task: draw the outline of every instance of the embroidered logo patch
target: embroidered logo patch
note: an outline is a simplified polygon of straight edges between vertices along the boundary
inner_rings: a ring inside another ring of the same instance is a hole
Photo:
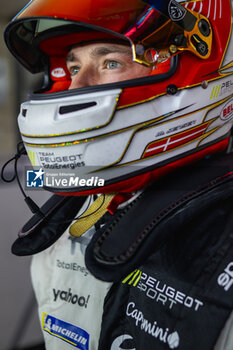
[[[47,314],[48,313],[43,313],[42,320],[42,329],[46,332],[68,343],[81,350],[89,350],[89,334],[84,330],[78,327]]]

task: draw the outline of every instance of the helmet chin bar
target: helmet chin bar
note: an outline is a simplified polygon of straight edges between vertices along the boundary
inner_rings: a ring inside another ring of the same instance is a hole
[[[61,182],[50,182],[47,186],[50,190],[60,193],[81,194],[118,191],[128,192],[141,188],[158,177],[182,165],[223,149],[227,147],[228,141],[227,137],[231,129],[231,125],[226,116],[228,110],[226,97],[206,106],[205,101],[215,86],[215,82],[210,82],[206,89],[199,86],[177,92],[173,95],[164,94],[142,104],[121,108],[120,103],[122,93],[121,89],[96,91],[80,94],[74,91],[68,95],[59,94],[50,99],[48,93],[43,100],[32,100],[22,105],[19,121],[19,126],[24,143],[33,166],[43,168],[49,175],[51,180],[53,173],[62,173],[67,172],[73,177],[86,180],[82,182],[72,182],[67,185],[61,186]],[[90,178],[94,180],[95,184],[87,182]],[[98,179],[105,180],[99,185]],[[197,103],[192,103],[194,95]]]

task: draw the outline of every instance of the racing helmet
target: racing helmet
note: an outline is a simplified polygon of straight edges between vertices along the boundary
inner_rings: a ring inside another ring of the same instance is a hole
[[[20,132],[29,157],[33,166],[42,168],[47,172],[74,172],[77,176],[66,187],[59,182],[48,182],[44,185],[48,190],[67,195],[85,195],[94,193],[127,192],[135,191],[167,173],[177,168],[217,152],[227,149],[230,140],[233,118],[233,72],[232,3],[228,0],[203,0],[199,1],[151,0],[32,0],[8,25],[5,32],[5,40],[9,49],[19,62],[32,73],[42,72],[44,77],[41,89],[31,94],[28,101],[22,104],[18,120]],[[66,56],[72,46],[81,43],[87,43],[100,40],[123,43],[130,46],[132,51],[132,61],[153,68],[148,76],[111,83],[68,90],[71,80],[66,65]],[[148,52],[152,53],[153,59],[148,59]]]

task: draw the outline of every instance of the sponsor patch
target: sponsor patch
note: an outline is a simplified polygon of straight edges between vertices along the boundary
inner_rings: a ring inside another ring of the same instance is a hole
[[[48,314],[44,312],[42,316],[42,329],[49,334],[58,338],[81,350],[89,350],[89,334],[84,330],[76,326],[69,323],[63,321]]]
[[[79,272],[83,274],[84,274],[85,278],[89,273],[87,269],[86,268],[86,267],[80,265],[75,262],[67,262],[57,259],[56,266],[59,268],[66,270],[70,270]]]
[[[150,321],[146,319],[142,311],[136,308],[136,304],[133,302],[129,302],[127,306],[126,313],[127,316],[133,319],[136,326],[144,332],[151,336],[168,345],[170,349],[174,349],[178,347],[179,347],[180,341],[180,337],[177,331],[170,332],[169,328],[163,328],[158,325],[157,321],[154,320]]]
[[[204,305],[203,302],[174,288],[171,286],[145,273],[140,270],[136,269],[125,278],[122,282],[123,284],[127,284],[139,289],[141,293],[145,293],[146,297],[157,303],[160,303],[167,307],[171,309],[177,305],[181,304],[185,307],[190,309],[194,311],[198,311]]]
[[[223,84],[214,85],[212,89],[211,96],[210,94],[210,99],[215,99],[215,98],[223,96],[223,95],[231,93],[233,90],[233,81],[229,80],[222,83]]]
[[[67,290],[57,290],[53,288],[54,303],[55,302],[58,300],[62,300],[72,304],[80,305],[78,306],[87,308],[88,303],[90,296],[89,294],[87,297],[76,295],[78,294],[73,294],[71,288],[70,288]]]
[[[63,68],[62,67],[58,67],[56,68],[51,71],[51,75],[56,78],[58,78],[65,77],[66,75],[66,74]]]
[[[231,99],[224,107],[221,112],[220,116],[221,120],[227,121],[228,120],[232,118],[233,116],[233,99]]]

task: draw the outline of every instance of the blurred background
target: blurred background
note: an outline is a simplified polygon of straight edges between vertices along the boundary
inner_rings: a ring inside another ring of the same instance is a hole
[[[6,184],[0,178],[0,274],[1,278],[0,287],[0,350],[27,349],[43,349],[43,339],[38,318],[36,303],[30,280],[30,257],[20,257],[14,256],[11,252],[11,246],[17,237],[18,231],[27,221],[32,215],[26,205],[18,187],[16,181]],[[0,0],[0,169],[6,161],[14,156],[16,152],[16,146],[20,139],[17,127],[17,117],[21,102],[26,100],[29,92],[33,90],[36,82],[26,70],[19,66],[14,58],[9,54],[4,42],[3,35],[4,29],[8,22],[29,2],[25,0]],[[50,195],[42,191],[34,191],[32,194],[28,190],[26,195],[30,195],[40,206]],[[19,174],[22,182],[25,181],[25,166],[29,165],[24,155],[19,162]],[[13,171],[13,161],[7,166],[5,174],[8,178],[12,177]]]

